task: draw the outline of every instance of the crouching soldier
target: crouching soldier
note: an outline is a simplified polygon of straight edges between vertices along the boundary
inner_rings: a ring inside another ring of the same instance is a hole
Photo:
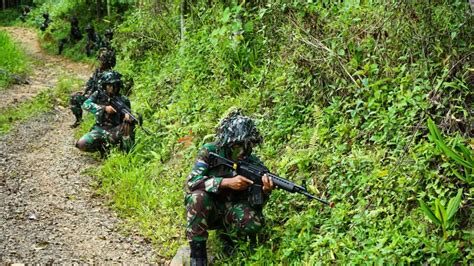
[[[106,71],[101,75],[100,82],[101,90],[96,91],[83,103],[82,108],[94,114],[96,121],[90,132],[81,137],[76,143],[76,147],[82,151],[91,152],[99,151],[104,155],[109,145],[120,145],[120,148],[127,151],[132,148],[134,137],[134,126],[128,114],[124,114],[110,105],[110,99],[116,97],[129,108],[131,107],[128,98],[120,94],[120,90],[123,86],[121,79],[121,75],[115,71]]]
[[[95,50],[97,50],[100,46],[102,42],[101,41],[100,37],[96,32],[93,26],[89,23],[86,27],[85,30],[87,34],[86,37],[87,37],[86,42],[86,48],[85,46],[86,54],[87,56],[91,56]]]
[[[263,140],[251,119],[243,115],[239,109],[229,112],[229,115],[221,121],[218,127],[215,142],[205,144],[199,152],[197,159],[187,180],[188,189],[185,199],[187,218],[186,236],[190,244],[191,252],[191,265],[207,265],[206,241],[208,237],[208,230],[215,229],[222,229],[220,237],[224,242],[225,249],[233,249],[233,241],[227,236],[231,235],[239,237],[254,236],[260,231],[264,224],[264,218],[262,212],[263,205],[256,205],[249,201],[250,186],[253,182],[244,176],[235,174],[233,169],[220,165],[213,165],[214,161],[211,156],[211,152],[231,160],[246,160],[263,166],[257,157],[252,154],[252,149]],[[267,175],[263,175],[262,180],[263,186],[261,187],[264,203],[266,201],[274,186],[272,181]],[[224,250],[228,255],[232,253],[231,250]]]
[[[99,81],[102,73],[110,70],[114,67],[116,63],[116,59],[115,54],[112,50],[105,49],[101,49],[98,55],[99,67],[95,70],[93,74],[86,83],[84,92],[76,92],[71,95],[70,100],[70,108],[76,119],[76,121],[71,125],[71,129],[77,127],[82,121],[82,105],[90,95],[92,95],[95,91],[99,89]]]

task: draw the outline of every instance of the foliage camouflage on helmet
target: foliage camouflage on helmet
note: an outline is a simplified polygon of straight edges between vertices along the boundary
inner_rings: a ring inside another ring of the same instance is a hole
[[[119,72],[113,70],[109,71],[106,71],[102,73],[99,81],[99,86],[103,89],[105,85],[110,84],[117,88],[121,89],[123,87],[123,83],[121,79],[121,75],[122,76]]]
[[[103,68],[105,69],[109,69],[114,67],[116,64],[116,56],[114,51],[110,49],[105,48],[101,48],[99,51],[97,59],[103,64]]]
[[[263,140],[255,125],[254,121],[249,117],[243,115],[241,109],[235,109],[230,111],[228,115],[223,119],[222,119],[217,128],[217,132],[216,136],[217,140],[217,145],[221,147],[229,146],[235,143],[242,143],[246,147],[251,147],[260,144]]]

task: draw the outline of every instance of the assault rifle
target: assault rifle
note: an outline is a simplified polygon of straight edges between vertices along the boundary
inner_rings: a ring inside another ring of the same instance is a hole
[[[263,205],[263,193],[262,189],[263,185],[262,180],[262,176],[265,174],[272,179],[274,185],[282,189],[291,193],[299,193],[308,197],[308,199],[313,199],[330,206],[332,209],[334,206],[334,202],[328,202],[328,201],[317,197],[311,194],[303,187],[269,172],[269,171],[265,166],[256,164],[248,161],[249,160],[240,160],[236,162],[223,157],[213,152],[210,152],[210,163],[211,167],[214,167],[222,165],[233,169],[237,175],[241,175],[255,182],[248,188],[249,192],[249,201],[255,205]]]
[[[154,135],[151,131],[144,127],[143,126],[143,120],[141,116],[142,115],[138,115],[138,118],[134,115],[129,107],[118,97],[111,97],[106,94],[103,90],[98,90],[100,95],[101,94],[106,97],[108,102],[115,110],[123,115],[129,114],[128,115],[132,121],[134,123],[138,124],[143,131],[149,135]]]

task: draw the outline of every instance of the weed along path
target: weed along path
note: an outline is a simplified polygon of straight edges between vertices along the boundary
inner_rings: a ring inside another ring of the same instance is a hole
[[[103,264],[117,263],[132,264],[155,263],[156,259],[151,245],[142,238],[131,234],[126,236],[120,231],[121,220],[106,207],[103,199],[97,197],[91,185],[93,178],[81,173],[86,168],[98,166],[99,162],[87,155],[79,152],[74,146],[73,131],[68,127],[74,120],[68,109],[59,107],[47,113],[39,114],[28,120],[15,126],[9,133],[0,136],[0,264],[22,263],[35,264],[57,263],[64,264],[78,263]],[[92,71],[88,65],[73,63],[65,59],[43,54],[39,48],[36,36],[29,30],[18,28],[4,28],[29,51],[29,55],[39,61],[31,77],[30,85],[9,89],[9,95],[1,95],[1,105],[13,103],[11,98],[27,93],[36,94],[43,89],[56,85],[57,77],[65,73],[86,80]]]

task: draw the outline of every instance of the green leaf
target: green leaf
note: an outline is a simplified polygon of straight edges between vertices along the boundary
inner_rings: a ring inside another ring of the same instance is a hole
[[[429,207],[427,207],[426,203],[422,200],[420,198],[419,202],[421,210],[425,213],[432,222],[438,225],[441,225],[441,223],[440,221],[435,215]]]
[[[439,199],[437,199],[435,200],[435,204],[436,212],[437,216],[441,222],[441,223],[445,228],[447,219],[446,211],[444,207],[441,203]]]
[[[452,198],[449,202],[447,206],[447,220],[451,220],[457,211],[460,205],[462,197],[462,189],[459,189],[457,194],[456,197]]]

